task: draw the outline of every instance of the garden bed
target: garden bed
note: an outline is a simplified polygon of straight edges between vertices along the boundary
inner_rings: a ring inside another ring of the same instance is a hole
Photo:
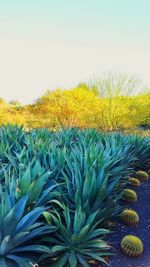
[[[122,202],[125,197],[124,189],[130,186],[128,178],[134,174],[136,169],[148,170],[150,163],[150,139],[131,135],[123,135],[119,133],[104,134],[91,129],[82,130],[78,129],[68,129],[57,132],[50,132],[46,129],[38,129],[26,132],[23,127],[9,126],[0,128],[0,226],[1,239],[0,244],[0,266],[7,267],[31,267],[30,263],[46,267],[76,267],[81,266],[90,267],[97,262],[97,267],[112,260],[113,267],[126,266],[132,260],[121,255],[119,245],[122,236],[128,233],[138,235],[143,241],[145,248],[144,253],[135,263],[144,261],[148,254],[148,235],[149,183],[144,184],[137,188],[138,198],[137,204],[131,205],[139,212],[140,220],[138,226],[125,228],[120,222],[114,228],[116,234],[109,231],[111,221],[115,221],[122,208]],[[112,254],[113,250],[111,243],[118,253],[114,258]],[[135,192],[131,193],[136,196]]]
[[[118,221],[117,225],[114,228],[115,233],[111,235],[110,239],[114,248],[116,249],[116,254],[111,260],[111,266],[114,267],[150,267],[150,180],[148,180],[148,182],[141,184],[138,188],[137,186],[136,191],[138,196],[138,200],[136,203],[127,205],[127,207],[128,207],[137,211],[140,219],[138,224],[136,225],[130,226],[126,226],[122,223]],[[120,249],[120,244],[121,240],[124,236],[130,234],[140,237],[140,238],[143,242],[144,246],[144,250],[143,255],[139,256],[141,257],[134,258],[123,255]]]

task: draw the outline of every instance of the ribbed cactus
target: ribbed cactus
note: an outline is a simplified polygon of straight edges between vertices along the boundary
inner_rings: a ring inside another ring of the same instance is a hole
[[[144,171],[137,171],[136,174],[135,174],[138,179],[142,182],[149,180],[148,179],[148,173]]]
[[[139,217],[136,211],[130,209],[126,209],[121,213],[120,217],[123,222],[129,225],[133,225],[138,223],[139,219]]]
[[[139,186],[140,184],[140,183],[139,179],[135,178],[129,178],[128,180],[132,186]]]
[[[128,256],[136,257],[140,256],[143,252],[143,244],[141,240],[137,237],[132,235],[128,235],[124,237],[121,242],[121,248],[124,254],[126,254]]]
[[[135,202],[137,201],[137,195],[135,191],[130,189],[125,189],[123,194],[123,198],[128,202],[132,202],[130,203]]]

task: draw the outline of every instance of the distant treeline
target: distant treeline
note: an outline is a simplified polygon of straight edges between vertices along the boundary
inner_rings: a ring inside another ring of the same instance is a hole
[[[80,83],[76,88],[65,90],[61,89],[57,89],[53,91],[48,91],[35,102],[34,104],[22,106],[18,101],[11,101],[10,103],[6,103],[3,99],[0,99],[0,125],[13,124],[23,125],[28,128],[37,128],[46,127],[53,130],[63,127],[95,128],[104,131],[109,131],[131,129],[137,128],[150,129],[150,92],[144,93],[134,94],[134,90],[137,91],[141,84],[136,79],[125,76],[118,76],[116,77],[109,75],[103,79],[89,84]]]

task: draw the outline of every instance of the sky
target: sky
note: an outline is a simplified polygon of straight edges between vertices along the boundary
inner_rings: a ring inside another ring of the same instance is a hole
[[[120,73],[126,73],[130,75],[135,75],[142,80],[149,86],[150,80],[150,0],[12,0],[0,0],[0,96],[7,101],[14,99],[20,100],[23,104],[31,103],[43,94],[48,89],[52,90],[59,87],[66,88],[70,88],[77,85],[78,83],[101,77],[105,73],[109,72]]]

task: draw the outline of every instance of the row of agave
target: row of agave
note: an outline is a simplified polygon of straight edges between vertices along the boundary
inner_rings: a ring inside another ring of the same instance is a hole
[[[109,231],[107,228],[107,222],[120,213],[121,208],[120,203],[128,178],[139,165],[145,170],[150,164],[150,139],[132,136],[125,136],[117,133],[113,133],[108,135],[96,132],[95,130],[88,130],[70,129],[57,132],[50,132],[45,129],[38,129],[27,132],[22,127],[10,126],[0,128],[0,232],[0,266],[17,267],[30,267],[37,263],[41,266],[52,266],[59,267],[68,266],[75,267],[80,265],[87,267],[91,266],[91,260],[101,263],[107,264],[107,256],[111,255],[111,246],[106,242],[106,238]]]

